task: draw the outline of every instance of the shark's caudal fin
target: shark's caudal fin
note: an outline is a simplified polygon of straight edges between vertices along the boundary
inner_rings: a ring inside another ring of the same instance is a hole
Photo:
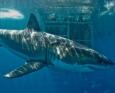
[[[27,26],[28,29],[32,29],[36,31],[41,31],[39,24],[36,17],[32,12],[30,15],[30,16]]]
[[[27,63],[20,67],[4,75],[4,77],[9,78],[15,78],[20,77],[33,72],[37,71],[45,66],[45,64],[40,62],[29,62],[31,63]]]

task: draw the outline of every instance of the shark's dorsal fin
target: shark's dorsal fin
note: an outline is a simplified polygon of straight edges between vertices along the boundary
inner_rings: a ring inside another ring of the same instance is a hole
[[[39,24],[37,20],[37,17],[32,13],[31,12],[30,17],[27,25],[27,29],[38,31],[40,31],[41,30]]]

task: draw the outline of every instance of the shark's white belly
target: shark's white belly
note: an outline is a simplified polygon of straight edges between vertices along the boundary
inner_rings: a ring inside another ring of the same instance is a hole
[[[86,64],[88,65],[73,64],[69,64],[62,62],[64,61],[59,60],[55,60],[53,63],[56,68],[58,68],[71,71],[76,72],[90,72],[95,70],[95,67],[91,65]]]

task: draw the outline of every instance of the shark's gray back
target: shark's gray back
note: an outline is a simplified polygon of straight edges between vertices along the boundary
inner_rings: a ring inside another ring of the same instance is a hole
[[[25,57],[29,59],[40,59],[37,57],[44,57],[44,55],[42,55],[42,52],[46,51],[45,50],[45,41],[42,33],[37,32],[33,31],[28,31],[28,29],[24,29],[26,30],[17,31],[13,30],[15,31],[2,31],[0,36],[1,40],[2,41],[4,46],[8,48],[10,48],[10,50],[14,50],[15,48],[16,52],[15,53],[22,55],[24,56],[22,57]]]

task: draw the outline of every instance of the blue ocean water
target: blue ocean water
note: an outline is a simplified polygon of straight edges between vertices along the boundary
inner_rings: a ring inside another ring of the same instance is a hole
[[[35,73],[30,74],[20,78],[12,79],[13,80],[3,78],[3,75],[7,72],[12,70],[23,64],[26,61],[12,54],[6,49],[2,47],[0,49],[0,93],[47,93],[45,92],[52,93],[115,93],[115,72],[115,67],[102,71],[97,71],[88,73],[70,72],[62,70],[56,69],[45,68]],[[93,18],[93,32],[92,47],[97,50],[104,54],[108,57],[114,62],[115,62],[115,35],[115,26],[114,28],[115,20],[115,16],[114,14],[112,15],[105,15],[102,17],[97,18],[95,15]],[[18,17],[20,19],[7,18],[0,18],[0,28],[3,29],[21,29],[25,28],[29,18],[29,16],[31,12],[37,15],[38,18],[40,22],[41,28],[42,26],[44,30],[44,22],[40,20],[43,16],[39,16],[38,12],[37,5],[35,5],[35,2],[40,4],[39,1],[35,0],[25,1],[20,2],[20,0],[11,0],[11,2],[8,1],[10,0],[0,0],[0,8],[9,9],[14,9],[20,11],[20,13],[24,15],[24,18]],[[43,3],[41,4],[47,4],[45,3],[41,2]]]

